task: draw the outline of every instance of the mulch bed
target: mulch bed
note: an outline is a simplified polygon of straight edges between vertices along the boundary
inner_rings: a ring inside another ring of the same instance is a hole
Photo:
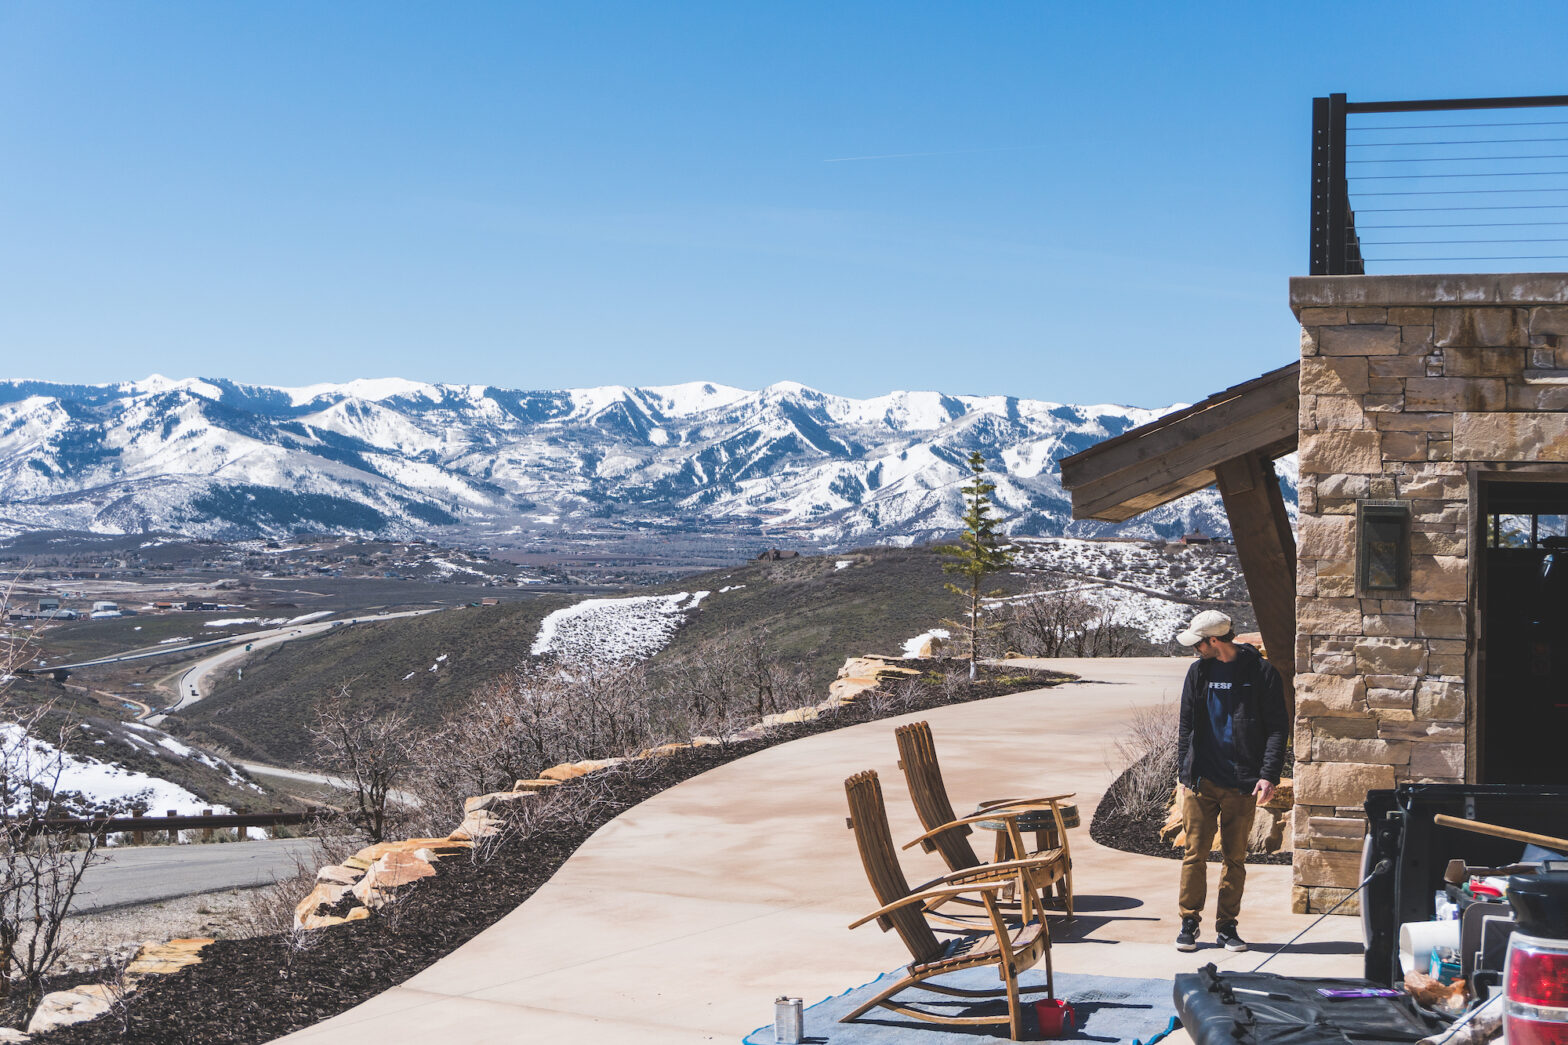
[[[279,936],[217,941],[205,948],[202,962],[166,976],[151,977],[127,1000],[125,1011],[35,1037],[33,1041],[75,1045],[120,1042],[154,1045],[247,1045],[265,1042],[332,1017],[404,981],[446,955],[522,904],[599,828],[633,806],[686,779],[777,744],[881,718],[1057,684],[1073,676],[999,668],[990,677],[946,695],[938,682],[925,683],[917,696],[894,707],[853,705],[816,721],[779,727],[760,739],[730,745],[679,750],[630,771],[611,769],[560,786],[594,786],[602,796],[582,823],[554,823],[529,836],[525,844],[498,847],[486,863],[455,856],[440,862],[438,875],[414,885],[390,910],[394,913],[307,934],[301,942]],[[911,667],[944,668],[937,662],[907,661]],[[79,975],[57,988],[84,983]]]
[[[1160,838],[1160,830],[1164,824],[1167,810],[1162,810],[1141,818],[1126,815],[1119,808],[1118,796],[1125,790],[1133,775],[1131,766],[1113,782],[1102,799],[1090,825],[1090,837],[1099,844],[1122,851],[1176,860],[1182,859],[1184,851],[1168,844]],[[1287,851],[1278,853],[1251,853],[1245,861],[1249,864],[1291,864],[1293,855]],[[1216,852],[1209,857],[1209,863],[1219,863],[1222,859]],[[1290,776],[1292,766],[1286,765],[1283,775]]]

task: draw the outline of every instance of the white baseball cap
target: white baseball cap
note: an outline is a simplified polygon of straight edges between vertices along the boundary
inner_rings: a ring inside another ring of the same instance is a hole
[[[1186,629],[1176,636],[1178,642],[1185,647],[1193,646],[1206,637],[1222,636],[1232,631],[1232,620],[1226,615],[1218,611],[1205,610],[1195,616]]]

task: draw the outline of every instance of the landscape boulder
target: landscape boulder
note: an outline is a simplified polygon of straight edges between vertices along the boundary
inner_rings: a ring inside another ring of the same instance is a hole
[[[94,984],[50,993],[44,996],[27,1027],[27,1034],[34,1035],[93,1019],[109,1011],[114,1003],[115,993],[108,985]]]

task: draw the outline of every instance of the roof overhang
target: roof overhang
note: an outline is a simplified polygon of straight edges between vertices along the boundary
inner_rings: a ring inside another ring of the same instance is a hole
[[[1168,414],[1060,461],[1062,486],[1071,492],[1073,518],[1119,522],[1215,483],[1215,468],[1226,461],[1254,453],[1274,458],[1293,452],[1298,443],[1299,361],[1227,389],[1189,407]]]

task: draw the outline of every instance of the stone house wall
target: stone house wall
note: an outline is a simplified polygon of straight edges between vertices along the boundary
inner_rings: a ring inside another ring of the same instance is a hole
[[[1326,910],[1358,882],[1365,792],[1409,780],[1458,782],[1475,778],[1472,591],[1481,530],[1471,513],[1476,477],[1488,471],[1533,470],[1568,479],[1568,306],[1568,275],[1305,277],[1291,281],[1291,304],[1302,326],[1301,340],[1295,752],[1294,908],[1302,913]],[[1362,593],[1356,583],[1356,508],[1361,499],[1406,499],[1411,509],[1410,583],[1404,591]]]

